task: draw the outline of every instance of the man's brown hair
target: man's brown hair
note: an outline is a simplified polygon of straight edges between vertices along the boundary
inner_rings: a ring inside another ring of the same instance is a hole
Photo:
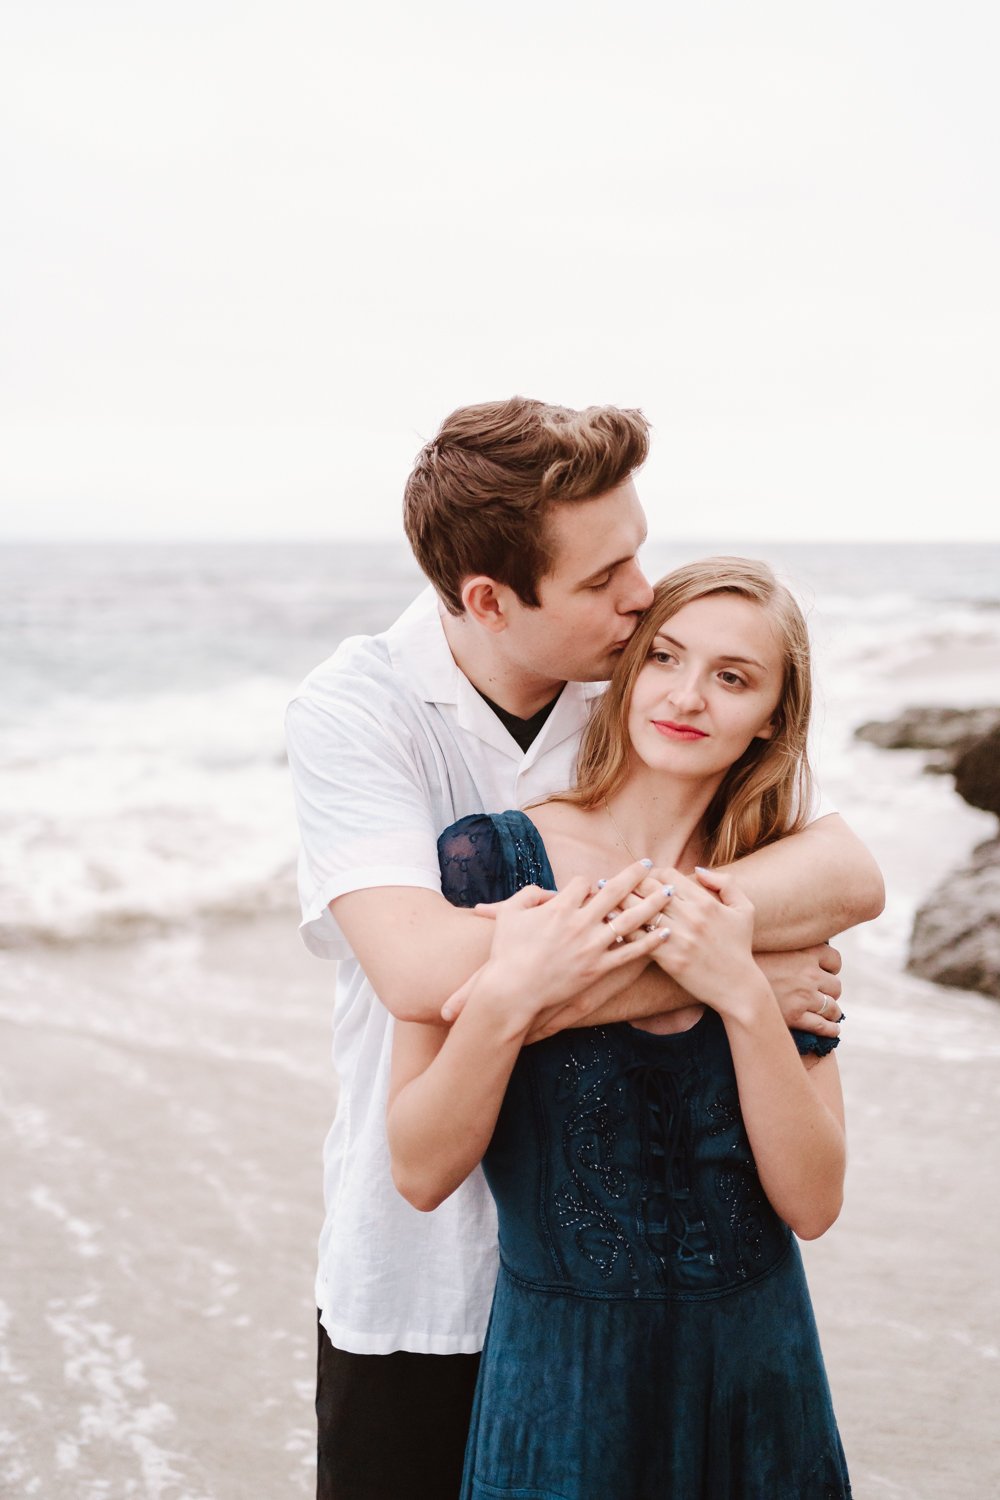
[[[553,562],[544,521],[551,503],[594,499],[621,484],[644,462],[649,447],[648,425],[640,411],[598,405],[579,411],[516,396],[508,400],[459,408],[444,421],[436,437],[420,451],[404,491],[404,527],[417,561],[452,614],[462,614],[461,587],[464,579],[480,573],[510,587],[525,606],[539,607],[538,585]]]

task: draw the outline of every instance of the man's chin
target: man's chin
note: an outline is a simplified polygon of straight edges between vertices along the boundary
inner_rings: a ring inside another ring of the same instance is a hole
[[[607,682],[613,674],[617,662],[620,656],[621,652],[615,652],[608,655],[602,662],[593,664],[585,673],[581,672],[574,680],[585,683],[596,682]]]

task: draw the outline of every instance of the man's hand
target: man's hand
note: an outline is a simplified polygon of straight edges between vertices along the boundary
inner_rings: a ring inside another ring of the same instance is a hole
[[[839,1019],[843,1016],[839,1003],[843,987],[838,976],[842,963],[840,953],[828,943],[819,943],[804,949],[781,952],[754,953],[754,958],[771,985],[787,1025],[822,1036],[835,1037],[839,1034]]]

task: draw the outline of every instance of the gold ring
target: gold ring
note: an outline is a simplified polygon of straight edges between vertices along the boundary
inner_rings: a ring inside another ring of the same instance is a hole
[[[614,935],[616,943],[621,945],[626,939],[618,933],[614,925],[615,918],[609,916],[604,919]]]

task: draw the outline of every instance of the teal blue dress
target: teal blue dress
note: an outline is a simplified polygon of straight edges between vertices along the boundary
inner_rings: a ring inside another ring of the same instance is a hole
[[[721,1018],[709,1009],[690,1031],[661,1037],[622,1023],[561,1033],[523,1050],[514,1069],[483,1166],[498,1209],[500,1265],[468,1438],[461,1500],[844,1500],[851,1492],[797,1242],[761,1190],[742,1118],[732,1058]],[[555,888],[540,834],[522,813],[466,817],[444,833],[439,845],[444,893],[458,906],[504,898],[528,883]],[[827,1051],[832,1043],[797,1032],[799,1051]]]

